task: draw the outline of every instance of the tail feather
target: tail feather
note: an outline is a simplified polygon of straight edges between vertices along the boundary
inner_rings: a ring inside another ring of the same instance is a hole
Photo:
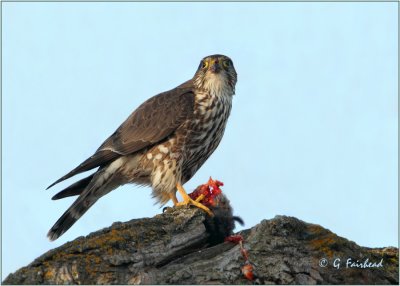
[[[97,150],[96,153],[87,159],[82,163],[74,169],[56,181],[46,188],[47,189],[48,189],[62,181],[63,181],[79,173],[90,170],[94,168],[103,166],[107,163],[121,156],[120,155],[120,154],[113,152],[109,150]]]
[[[50,240],[54,241],[67,231],[92,205],[100,198],[120,185],[120,181],[115,179],[115,175],[118,174],[118,169],[111,165],[108,168],[101,169],[91,176],[81,180],[67,188],[67,189],[56,195],[60,197],[69,195],[78,194],[78,189],[80,195],[75,201],[57,221],[49,231],[47,235]],[[84,187],[82,186],[86,183],[88,184]]]
[[[80,195],[87,186],[88,186],[92,179],[94,175],[95,174],[93,174],[89,176],[76,182],[58,193],[52,197],[52,200],[56,200],[67,197],[71,196]]]
[[[96,202],[98,198],[91,198],[87,196],[80,196],[67,210],[57,221],[54,225],[49,231],[47,235],[50,241],[54,241],[67,231],[91,206]]]

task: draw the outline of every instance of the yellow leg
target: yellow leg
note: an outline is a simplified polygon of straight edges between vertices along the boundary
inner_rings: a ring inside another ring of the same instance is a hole
[[[205,197],[204,194],[201,194],[201,195],[197,197],[195,201],[198,202],[199,202]]]
[[[170,193],[170,197],[173,202],[173,203],[175,207],[178,203],[178,199],[177,201],[176,194],[174,193]]]
[[[176,188],[177,186],[177,189],[181,195],[183,199],[183,201],[176,204],[174,205],[179,206],[185,206],[189,204],[193,205],[203,210],[209,214],[210,216],[214,216],[210,209],[202,204],[198,202],[199,200],[198,198],[196,201],[191,199],[184,189],[181,184],[177,183]],[[202,199],[201,197],[200,200]]]

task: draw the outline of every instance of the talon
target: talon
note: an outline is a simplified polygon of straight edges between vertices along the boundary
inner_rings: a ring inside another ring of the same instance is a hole
[[[200,203],[199,201],[204,198],[204,195],[200,195],[196,200],[196,201],[190,198],[189,196],[183,188],[178,182],[176,186],[183,199],[183,201],[176,204],[174,205],[176,206],[180,206],[193,205],[203,210],[209,215],[212,217],[214,215],[209,208]]]

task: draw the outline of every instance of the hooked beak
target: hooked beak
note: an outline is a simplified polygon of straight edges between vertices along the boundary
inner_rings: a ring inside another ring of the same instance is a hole
[[[217,60],[212,63],[210,68],[208,69],[213,73],[218,73],[221,69],[220,64],[219,66],[219,61]]]

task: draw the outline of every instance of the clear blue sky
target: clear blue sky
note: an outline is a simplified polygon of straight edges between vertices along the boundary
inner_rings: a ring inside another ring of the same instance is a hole
[[[153,216],[161,211],[151,198],[149,189],[131,185],[120,188],[100,200],[60,239],[52,243],[46,239],[46,232],[74,200],[51,201],[51,197],[59,190],[76,180],[75,178],[46,191],[47,186],[91,155],[97,148],[139,104],[151,96],[174,87],[192,77],[202,57],[219,52],[232,57],[238,74],[238,82],[231,115],[224,138],[216,152],[185,187],[189,190],[206,181],[210,175],[224,182],[224,190],[233,204],[236,214],[243,218],[247,228],[276,215],[290,215],[306,221],[319,224],[363,246],[376,247],[397,246],[398,220],[398,173],[397,24],[397,3],[2,3],[3,8],[2,189],[2,224],[3,278],[45,252],[77,237],[110,225],[114,222]]]

